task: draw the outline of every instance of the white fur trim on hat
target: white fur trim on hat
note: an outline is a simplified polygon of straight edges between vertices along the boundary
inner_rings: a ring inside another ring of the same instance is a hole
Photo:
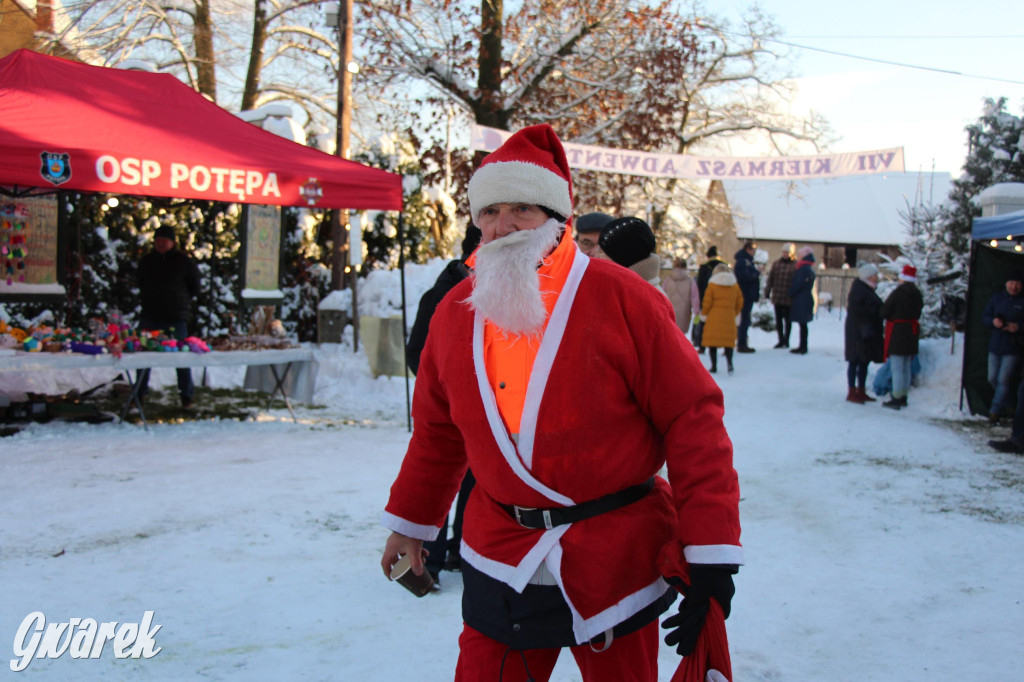
[[[472,176],[468,184],[468,193],[472,219],[476,223],[483,208],[499,203],[522,203],[543,206],[568,219],[573,213],[569,184],[565,179],[539,165],[521,161],[502,161],[483,165]]]

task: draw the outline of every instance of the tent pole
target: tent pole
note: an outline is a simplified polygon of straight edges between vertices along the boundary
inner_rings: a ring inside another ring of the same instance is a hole
[[[972,236],[970,243],[970,250],[968,270],[968,279],[966,297],[966,302],[967,308],[965,316],[966,320],[970,321],[971,286],[975,265],[977,243]],[[966,352],[966,337],[965,340],[965,350],[962,363],[959,399],[959,410],[963,412],[964,401],[966,364],[968,359]]]
[[[360,322],[358,310],[358,291],[357,287],[358,273],[358,265],[351,265],[351,272],[352,303],[353,317],[353,352],[358,355],[359,349],[359,340]],[[351,241],[351,232],[349,232],[350,238]]]
[[[407,342],[407,319],[406,306],[405,265],[404,253],[405,241],[403,215],[399,212],[397,225],[399,252],[400,284],[401,288],[402,322],[402,340],[406,398],[407,428],[408,432],[412,432],[410,388]]]

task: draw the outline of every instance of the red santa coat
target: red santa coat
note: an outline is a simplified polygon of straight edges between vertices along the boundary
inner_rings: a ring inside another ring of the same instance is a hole
[[[465,303],[471,291],[471,279],[457,286],[438,307],[424,351],[413,400],[414,433],[384,514],[385,526],[413,538],[434,539],[468,465],[478,481],[464,514],[462,558],[481,571],[521,591],[543,561],[555,577],[572,612],[577,640],[584,643],[649,605],[670,588],[661,576],[683,574],[681,562],[741,564],[738,481],[732,465],[732,446],[724,427],[722,394],[675,323],[670,304],[660,292],[610,262],[593,261],[577,252],[567,281],[552,312],[537,353],[526,396],[517,446],[501,419],[484,364],[483,340],[484,320]],[[659,477],[655,489],[642,500],[594,518],[548,530],[524,529],[499,504],[541,508],[573,505],[636,485],[655,475],[667,460],[670,484]]]

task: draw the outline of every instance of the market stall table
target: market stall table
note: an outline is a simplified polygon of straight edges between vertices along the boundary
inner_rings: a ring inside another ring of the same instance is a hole
[[[270,350],[213,351],[208,353],[180,352],[146,352],[126,353],[119,357],[108,354],[91,355],[78,353],[18,352],[11,354],[0,354],[0,372],[27,372],[69,369],[110,368],[121,373],[131,388],[119,419],[123,422],[132,404],[138,408],[141,421],[146,426],[142,403],[138,396],[140,372],[154,368],[200,368],[230,366],[269,366],[274,382],[268,407],[272,406],[275,397],[280,394],[294,421],[297,420],[284,384],[294,364],[309,363],[311,373],[315,371],[314,353],[311,349],[295,348],[293,349]],[[130,370],[136,370],[134,378]]]

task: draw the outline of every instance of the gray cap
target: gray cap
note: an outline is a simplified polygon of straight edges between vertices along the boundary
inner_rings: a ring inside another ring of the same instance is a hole
[[[582,215],[575,222],[576,233],[592,233],[599,232],[615,219],[607,214],[599,212],[593,212]]]

